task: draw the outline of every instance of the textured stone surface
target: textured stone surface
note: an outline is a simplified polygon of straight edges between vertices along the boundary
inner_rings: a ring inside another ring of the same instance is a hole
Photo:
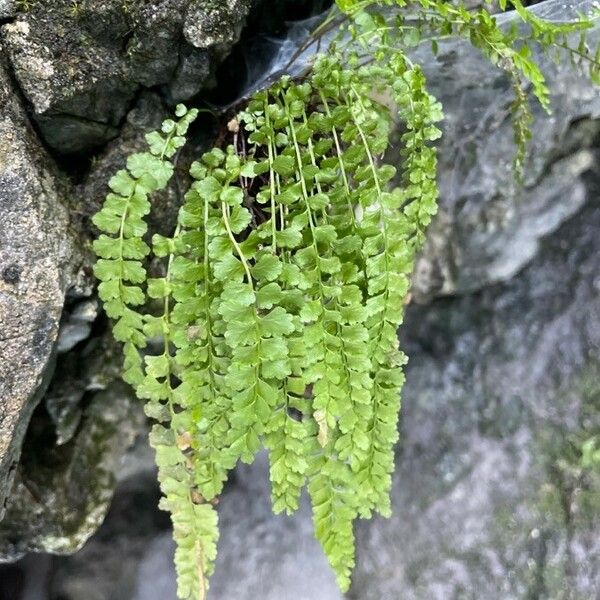
[[[211,73],[238,37],[250,5],[249,0],[239,0],[223,3],[212,0],[165,0],[149,3],[142,0],[112,0],[72,2],[68,0],[36,0],[29,9],[1,28],[1,34],[17,80],[33,109],[35,118],[47,143],[57,151],[68,154],[92,149],[117,136],[123,119],[140,88],[162,86],[170,101],[187,100],[208,85]]]
[[[241,32],[241,23],[238,15],[246,16],[249,9],[249,0],[226,0],[222,2],[208,2],[201,0],[192,0],[188,7],[183,31],[186,39],[191,45],[197,48],[207,48],[224,44],[230,44],[234,42]],[[227,12],[223,13],[223,6],[227,7]]]
[[[14,0],[0,0],[0,19],[4,18],[8,18],[14,16],[16,9],[15,5]]]
[[[0,62],[0,220],[2,224],[0,228],[0,518],[19,455],[22,440],[32,412],[46,384],[57,338],[65,291],[70,279],[71,262],[73,250],[69,230],[69,217],[61,199],[64,189],[58,179],[52,163],[38,145],[23,111],[18,104],[10,81]]]
[[[106,180],[124,164],[125,156],[145,146],[144,133],[157,127],[170,111],[156,92],[141,92],[114,141],[98,156],[88,176],[75,188],[61,178],[28,125],[15,90],[3,70],[1,81],[0,204],[0,215],[6,226],[0,233],[0,333],[3,343],[0,353],[0,492],[1,512],[7,515],[0,522],[0,560],[13,560],[27,551],[75,552],[103,519],[115,486],[115,475],[123,467],[121,460],[136,431],[145,433],[122,388],[97,394],[118,377],[120,358],[115,346],[106,342],[106,322],[98,319],[98,303],[91,295],[89,254],[80,255],[90,227],[89,218],[97,211],[106,193]],[[177,204],[174,189],[169,189],[158,198],[152,227],[167,232]],[[43,408],[37,410],[33,427],[38,433],[27,437],[26,454],[19,464],[22,443],[31,415],[43,395]],[[112,91],[109,86],[97,92],[102,96],[95,110],[110,103]],[[58,121],[53,121],[63,135],[70,135]],[[38,455],[48,458],[48,464],[32,459]],[[98,409],[106,401],[106,414]],[[71,212],[62,204],[67,198]]]
[[[3,26],[1,31],[4,44],[16,77],[23,92],[31,104],[35,117],[46,140],[54,149],[66,153],[73,153],[93,147],[116,135],[119,124],[135,92],[136,85],[128,80],[118,44],[97,45],[92,36],[82,28],[74,27],[68,11],[68,2],[59,2],[46,6],[38,2],[31,11],[18,16],[16,20]]]
[[[509,279],[535,256],[539,239],[554,230],[583,205],[584,193],[581,175],[589,169],[594,158],[586,148],[594,142],[600,128],[598,122],[588,122],[600,118],[600,95],[583,73],[577,73],[566,56],[558,66],[537,53],[552,91],[552,115],[548,117],[534,99],[532,103],[535,120],[531,156],[526,171],[525,190],[517,190],[512,182],[513,135],[508,107],[512,101],[512,90],[502,71],[490,68],[477,52],[466,44],[448,43],[441,45],[439,54],[435,58],[425,51],[419,52],[419,60],[423,61],[432,92],[444,105],[444,136],[440,148],[439,180],[441,191],[440,211],[428,233],[428,242],[415,270],[412,293],[421,301],[435,296],[473,291],[491,283]],[[600,25],[589,38],[600,42]]]

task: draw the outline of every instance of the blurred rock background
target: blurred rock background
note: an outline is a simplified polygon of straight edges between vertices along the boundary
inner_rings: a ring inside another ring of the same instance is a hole
[[[535,136],[523,191],[513,186],[509,82],[463,43],[448,42],[435,57],[419,49],[433,92],[444,104],[446,118],[440,152],[441,207],[414,273],[413,296],[400,337],[409,356],[393,493],[394,517],[358,523],[358,562],[349,599],[358,600],[598,600],[600,591],[600,94],[566,59],[557,64],[542,56],[553,93],[553,116],[536,109]],[[89,219],[103,199],[107,178],[143,140],[144,131],[156,126],[178,100],[201,106],[229,103],[269,69],[285,38],[304,29],[301,20],[324,9],[328,2],[280,0],[165,0],[149,3],[139,0],[0,0],[0,561],[0,600],[164,600],[175,598],[168,517],[157,509],[158,493],[141,405],[117,379],[120,359],[94,292]],[[210,597],[215,600],[338,600],[342,598],[314,539],[307,505],[293,518],[272,516],[266,463],[265,458],[236,470],[220,503],[222,538]],[[166,229],[177,205],[177,182],[158,199],[154,227]],[[181,167],[212,140],[214,124],[208,117],[198,122]],[[559,12],[567,3],[550,0],[539,5]]]

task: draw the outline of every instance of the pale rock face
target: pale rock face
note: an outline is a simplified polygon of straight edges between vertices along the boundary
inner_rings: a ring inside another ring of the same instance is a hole
[[[61,199],[63,190],[51,161],[40,147],[21,108],[15,100],[10,80],[0,63],[0,374],[0,517],[19,458],[21,444],[32,412],[48,382],[48,364],[52,362],[73,255],[73,241],[69,232],[69,214]]]
[[[0,19],[8,18],[14,16],[16,9],[15,5],[14,0],[0,0]]]
[[[417,301],[426,301],[436,296],[458,294],[474,291],[492,283],[508,280],[522,269],[537,254],[538,242],[581,208],[586,198],[582,175],[591,169],[597,158],[588,148],[595,144],[600,128],[600,95],[581,70],[574,69],[566,56],[558,66],[542,55],[538,56],[552,92],[552,115],[547,115],[533,98],[532,103],[535,135],[531,145],[531,156],[527,166],[523,191],[511,184],[512,159],[514,152],[510,117],[506,109],[512,100],[510,87],[502,71],[489,68],[478,52],[467,44],[441,44],[436,58],[425,49],[417,51],[418,60],[423,61],[431,93],[442,102],[445,116],[439,158],[440,210],[429,231],[426,246],[417,262],[413,284],[413,295]],[[590,34],[591,45],[600,41],[600,27]]]
[[[187,10],[184,27],[184,33],[186,40],[196,48],[208,48],[212,46],[218,46],[233,43],[240,32],[241,23],[238,14],[246,15],[250,7],[248,0],[228,0],[224,2],[208,2],[200,0],[196,0],[191,2]]]

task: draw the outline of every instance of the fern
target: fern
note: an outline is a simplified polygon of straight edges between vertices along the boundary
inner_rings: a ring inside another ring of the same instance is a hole
[[[310,73],[296,80],[286,77],[254,95],[229,126],[229,137],[190,166],[190,182],[171,237],[148,236],[146,221],[153,193],[166,187],[174,172],[173,162],[197,111],[176,107],[177,121],[166,120],[160,132],[148,134],[148,151],[130,156],[126,167],[109,180],[110,193],[93,222],[101,232],[94,244],[99,290],[116,339],[124,343],[124,378],[146,402],[146,413],[155,422],[150,439],[156,455],[163,498],[160,505],[172,514],[179,598],[204,598],[216,556],[217,516],[213,505],[237,461],[251,462],[261,447],[268,449],[274,512],[294,512],[305,487],[312,501],[315,532],[344,591],[349,587],[354,560],[353,521],[376,512],[386,516],[392,511],[389,500],[405,357],[396,338],[408,297],[411,269],[437,205],[435,141],[440,137],[441,106],[427,91],[424,74],[403,48],[448,36],[464,36],[513,80],[517,174],[524,170],[531,115],[524,83],[529,82],[539,103],[549,111],[549,93],[543,74],[530,56],[530,44],[569,49],[596,73],[595,59],[584,43],[588,20],[553,26],[527,12],[518,0],[512,1],[526,28],[503,30],[485,10],[474,11],[439,0],[337,0],[341,12],[332,11],[315,36],[340,23],[340,39],[315,58]],[[402,129],[399,170],[384,161],[398,120]],[[162,277],[148,278],[144,264],[151,255],[162,264]],[[376,99],[385,96],[393,100],[394,110]],[[576,46],[571,45],[573,32],[581,35]]]

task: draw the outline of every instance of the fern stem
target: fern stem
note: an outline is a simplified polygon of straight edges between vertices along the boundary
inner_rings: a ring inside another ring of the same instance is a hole
[[[271,231],[272,241],[271,245],[273,254],[276,254],[277,245],[276,240],[276,224],[275,185],[275,172],[273,167],[276,151],[274,141],[271,135],[271,124],[268,112],[268,96],[265,100],[265,119],[268,130],[268,155],[269,169],[270,191],[271,221]]]
[[[351,195],[349,181],[345,165],[343,159],[343,154],[338,134],[335,126],[332,126],[331,131],[333,137],[340,166],[342,177],[347,194],[347,204],[353,228],[353,230],[356,226],[356,218],[354,212],[354,208],[351,203]],[[326,97],[322,90],[319,90],[319,94],[321,99],[327,116],[331,118],[332,116],[328,102]]]
[[[244,254],[235,237],[231,228],[229,220],[230,213],[229,212],[229,206],[224,202],[221,203],[223,221],[229,237],[241,261],[247,276],[249,286],[254,289],[253,281],[249,266]]]

